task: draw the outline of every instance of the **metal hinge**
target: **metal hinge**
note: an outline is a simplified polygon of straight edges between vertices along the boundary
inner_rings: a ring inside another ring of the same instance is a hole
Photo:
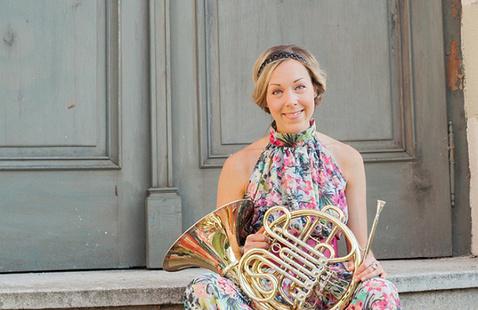
[[[452,121],[448,121],[448,144],[449,166],[450,188],[450,199],[451,207],[454,208],[455,206],[455,147],[454,136],[453,125]]]

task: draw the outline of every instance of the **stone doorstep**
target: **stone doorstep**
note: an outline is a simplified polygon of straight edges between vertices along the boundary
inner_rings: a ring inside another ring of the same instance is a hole
[[[0,274],[0,309],[80,308],[85,307],[114,307],[160,305],[178,305],[184,289],[191,279],[205,270],[199,269],[191,269],[172,273],[159,270],[126,270],[34,273],[6,274]],[[457,258],[383,261],[383,265],[389,274],[389,279],[395,283],[401,294],[431,291],[478,288],[478,258],[470,257],[455,257]]]

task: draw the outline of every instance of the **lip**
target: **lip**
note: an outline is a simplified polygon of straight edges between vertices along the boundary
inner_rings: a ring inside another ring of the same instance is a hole
[[[293,120],[297,119],[297,118],[301,117],[301,116],[304,111],[304,109],[301,110],[293,112],[283,113],[281,114],[288,119]]]

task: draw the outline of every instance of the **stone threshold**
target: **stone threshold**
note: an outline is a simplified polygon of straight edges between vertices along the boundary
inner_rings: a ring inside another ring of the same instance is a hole
[[[32,273],[0,274],[0,309],[34,309],[114,307],[160,305],[178,305],[185,287],[192,278],[205,271],[201,269],[191,269],[171,273],[160,270],[130,270],[84,271]],[[415,260],[391,260],[382,262],[389,275],[389,279],[397,285],[400,293],[410,293],[428,291],[451,290],[473,288],[478,288],[478,258],[472,257],[455,257],[451,258]]]

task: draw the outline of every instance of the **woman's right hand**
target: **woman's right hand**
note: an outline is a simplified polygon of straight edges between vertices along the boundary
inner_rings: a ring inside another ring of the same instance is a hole
[[[250,250],[256,248],[268,249],[269,247],[269,240],[264,234],[264,230],[263,226],[260,230],[253,234],[248,235],[246,239],[245,243],[243,247],[243,253],[245,253]]]

